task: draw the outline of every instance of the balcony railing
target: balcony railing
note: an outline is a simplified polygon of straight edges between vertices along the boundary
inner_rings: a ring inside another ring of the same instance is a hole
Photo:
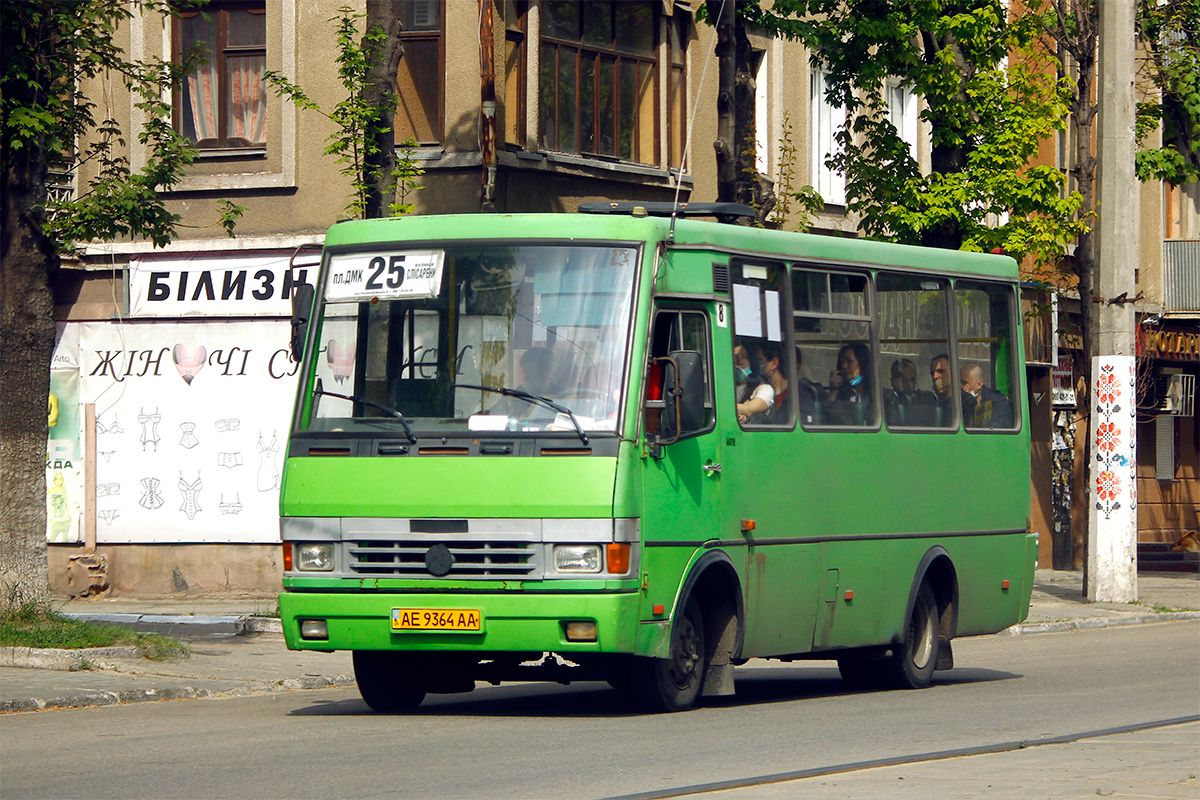
[[[1164,239],[1164,260],[1163,283],[1164,313],[1171,314],[1200,314],[1200,239]]]

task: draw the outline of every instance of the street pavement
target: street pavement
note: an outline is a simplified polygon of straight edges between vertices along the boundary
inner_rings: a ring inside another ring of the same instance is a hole
[[[274,599],[253,599],[74,600],[63,603],[64,614],[180,636],[190,644],[190,657],[175,662],[153,662],[118,648],[84,653],[0,648],[0,714],[146,701],[245,695],[354,685],[350,654],[287,651],[276,620],[261,615],[275,609]],[[768,782],[742,787],[693,787],[704,796],[740,798],[798,796],[828,798],[872,796],[1025,797],[1069,798],[1091,796],[1178,798],[1200,799],[1200,688],[1180,705],[1180,723],[1147,730],[1109,732],[1075,741],[1000,746],[1000,752],[956,753],[914,764],[861,765],[836,775],[781,775]],[[1039,634],[1124,625],[1148,625],[1200,618],[1200,575],[1189,573],[1140,573],[1137,604],[1090,603],[1083,597],[1081,572],[1038,570],[1028,620],[998,636]]]

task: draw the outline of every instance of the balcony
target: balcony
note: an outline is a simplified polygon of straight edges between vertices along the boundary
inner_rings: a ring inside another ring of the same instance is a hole
[[[1200,314],[1200,239],[1164,239],[1163,286],[1164,314],[1189,317]]]

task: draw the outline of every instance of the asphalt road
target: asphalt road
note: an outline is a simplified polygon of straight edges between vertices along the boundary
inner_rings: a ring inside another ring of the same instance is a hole
[[[684,714],[642,717],[624,696],[600,684],[487,686],[467,695],[431,696],[416,715],[393,717],[372,714],[350,688],[236,698],[152,703],[10,715],[0,718],[0,798],[246,797],[597,798],[677,789],[889,758],[914,757],[955,749],[1040,740],[1200,715],[1200,621],[1176,623],[1013,637],[1004,635],[955,641],[956,670],[936,674],[934,686],[922,692],[847,692],[832,663],[748,665],[737,671],[737,696]]]

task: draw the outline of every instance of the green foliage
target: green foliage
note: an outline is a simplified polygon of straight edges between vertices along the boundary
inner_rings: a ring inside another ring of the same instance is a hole
[[[4,4],[0,33],[6,41],[2,92],[2,149],[4,160],[61,158],[95,172],[74,200],[47,201],[44,230],[62,252],[77,242],[95,239],[110,240],[120,236],[141,236],[162,247],[173,239],[180,217],[167,209],[159,193],[179,183],[198,152],[171,124],[170,94],[193,64],[175,64],[155,58],[148,62],[130,61],[112,38],[115,31],[136,13],[157,12],[169,16],[191,3],[173,4],[163,0],[142,0],[132,4],[93,0],[72,2],[32,1]],[[147,148],[146,166],[133,171],[126,156],[126,134],[115,119],[95,119],[96,104],[84,92],[90,81],[104,77],[117,78],[130,92],[147,121],[135,139]],[[226,206],[221,223],[230,231],[238,215]]]
[[[824,200],[810,184],[795,189],[795,167],[798,155],[798,149],[794,142],[794,128],[789,112],[785,111],[783,115],[781,135],[779,142],[780,152],[779,177],[775,188],[776,204],[768,221],[778,228],[783,228],[794,215],[793,231],[804,232],[810,228],[816,214],[824,209]]]
[[[47,602],[27,602],[13,609],[0,612],[0,646],[14,646],[38,648],[74,649],[126,645],[140,647],[146,657],[155,660],[173,660],[186,657],[188,653],[187,646],[178,640],[153,634],[141,634],[119,626],[107,626],[69,618],[55,611]]]
[[[976,250],[1001,249],[1018,258],[1031,254],[1040,263],[1060,259],[1067,243],[1087,227],[1077,218],[1081,197],[1064,193],[1062,176],[1052,168],[1025,168],[1041,141],[1064,127],[1070,89],[1052,78],[1054,71],[1031,45],[1036,29],[1033,18],[1008,19],[1005,4],[998,0],[776,0],[769,7],[753,2],[738,7],[749,23],[806,43],[814,64],[827,73],[828,102],[846,109],[847,125],[837,135],[842,150],[826,163],[847,178],[847,207],[860,216],[862,230],[872,238]],[[903,84],[924,100],[919,117],[930,127],[932,171],[924,175],[889,118],[884,88],[890,82]]]
[[[414,204],[407,202],[408,196],[412,193],[425,187],[418,183],[415,179],[424,174],[424,170],[415,162],[413,156],[418,143],[411,137],[398,145],[396,165],[391,177],[395,183],[397,199],[389,207],[392,215],[399,216],[412,212],[416,208]]]
[[[300,108],[317,112],[335,124],[336,130],[326,138],[325,154],[334,156],[342,167],[341,172],[350,179],[354,193],[344,209],[353,217],[364,218],[370,193],[380,177],[371,157],[378,153],[380,133],[386,133],[385,114],[396,105],[395,93],[384,92],[377,104],[368,100],[365,90],[370,81],[373,67],[378,63],[387,37],[380,27],[372,26],[358,43],[358,22],[367,16],[343,5],[329,21],[336,23],[337,62],[339,79],[347,95],[328,113],[307,96],[301,87],[273,70],[263,76],[278,94],[288,98]],[[412,180],[424,172],[412,162],[412,152],[416,145],[415,140],[402,144],[402,156],[392,177],[400,199],[389,208],[396,215],[410,212],[414,206],[406,202],[409,192],[422,188]]]
[[[1159,95],[1159,100],[1139,103],[1137,110],[1137,137],[1147,147],[1136,154],[1137,174],[1140,180],[1163,180],[1177,185],[1200,179],[1200,0],[1171,0],[1162,4],[1156,0],[1140,0],[1138,11],[1138,22],[1141,36],[1149,51],[1148,69],[1153,91]],[[1151,138],[1161,127],[1161,139],[1155,141]]]

